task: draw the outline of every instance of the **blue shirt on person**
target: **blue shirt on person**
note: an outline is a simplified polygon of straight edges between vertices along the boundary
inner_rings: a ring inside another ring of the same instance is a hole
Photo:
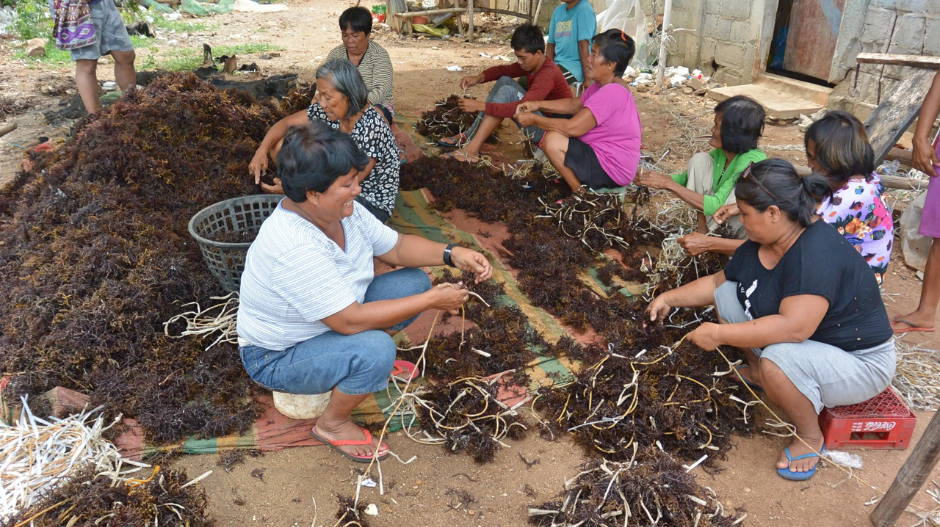
[[[563,3],[554,10],[549,27],[548,38],[548,44],[555,44],[554,62],[567,70],[580,82],[584,81],[581,61],[577,42],[584,40],[590,41],[595,36],[597,29],[596,17],[593,6],[586,0],[580,0],[574,7],[569,9],[567,4]]]

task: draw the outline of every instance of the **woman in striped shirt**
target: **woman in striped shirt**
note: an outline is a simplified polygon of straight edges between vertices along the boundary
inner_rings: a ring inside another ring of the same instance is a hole
[[[380,110],[390,126],[394,115],[393,92],[393,68],[387,51],[378,44],[368,39],[372,29],[372,20],[370,12],[365,8],[356,6],[345,10],[338,19],[342,35],[343,44],[332,49],[327,56],[327,61],[338,59],[348,59],[358,68],[368,89],[368,99],[376,108]]]
[[[353,423],[349,413],[372,393],[386,388],[397,355],[393,335],[413,322],[422,311],[437,309],[456,313],[469,296],[465,287],[445,283],[434,287],[421,267],[449,265],[474,274],[477,283],[491,278],[493,269],[482,254],[467,248],[435,242],[422,237],[398,233],[378,221],[355,199],[361,191],[359,174],[371,162],[352,137],[317,121],[289,128],[277,159],[286,197],[265,221],[248,251],[241,280],[237,328],[241,358],[250,378],[269,389],[295,394],[331,393],[329,404],[312,429],[313,436],[353,461],[369,463],[374,454],[382,460],[390,449]],[[402,268],[375,276],[373,259]]]

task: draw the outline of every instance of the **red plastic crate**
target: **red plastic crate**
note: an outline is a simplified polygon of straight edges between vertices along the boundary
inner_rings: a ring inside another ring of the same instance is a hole
[[[826,408],[819,414],[819,422],[824,435],[826,448],[835,449],[867,448],[876,449],[907,449],[916,424],[916,416],[889,386],[884,392],[867,401],[855,405]]]

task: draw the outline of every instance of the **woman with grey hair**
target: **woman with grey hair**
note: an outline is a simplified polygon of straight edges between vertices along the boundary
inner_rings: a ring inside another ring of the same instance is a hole
[[[422,312],[434,309],[456,313],[469,296],[465,286],[445,283],[434,287],[421,267],[448,265],[474,274],[477,283],[491,279],[493,269],[481,253],[452,244],[439,243],[417,236],[400,234],[379,222],[356,201],[360,192],[359,175],[370,162],[351,137],[317,121],[289,128],[277,158],[286,196],[265,221],[248,251],[241,280],[237,326],[240,356],[250,378],[269,389],[295,394],[331,393],[329,403],[311,431],[312,436],[353,461],[369,463],[375,455],[380,461],[388,455],[389,447],[352,422],[351,412],[372,393],[386,388],[395,363],[396,345],[393,336],[413,322]],[[375,276],[373,259],[401,268]]]
[[[323,122],[338,130],[351,136],[360,149],[369,157],[369,164],[359,173],[358,182],[363,190],[357,201],[384,223],[391,217],[399,187],[399,150],[389,126],[378,109],[368,102],[368,91],[358,70],[348,59],[330,60],[319,67],[316,73],[317,94],[315,101],[307,110],[298,112],[281,120],[271,128],[258,148],[249,168],[250,172],[267,193],[284,193],[278,178],[273,185],[265,185],[259,180],[268,167],[269,160],[275,160],[286,133],[290,127],[317,121]]]

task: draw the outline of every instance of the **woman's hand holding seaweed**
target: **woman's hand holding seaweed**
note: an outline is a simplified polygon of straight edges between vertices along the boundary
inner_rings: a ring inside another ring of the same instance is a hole
[[[249,172],[254,176],[256,185],[261,183],[261,177],[268,168],[268,152],[259,148],[256,152],[252,160],[249,165]]]
[[[668,302],[665,297],[667,295],[663,294],[654,298],[645,311],[649,314],[651,322],[661,322],[669,313],[673,307]]]
[[[471,272],[476,275],[475,284],[492,278],[492,268],[490,264],[483,255],[476,251],[461,247],[454,247],[452,251],[451,258],[455,266],[464,271]]]
[[[455,315],[459,313],[459,309],[469,298],[469,292],[462,284],[446,283],[442,283],[431,289],[428,293],[432,295],[432,303],[431,308],[443,310]]]
[[[707,351],[712,351],[724,343],[718,339],[717,331],[720,325],[710,322],[704,322],[697,328],[686,335],[686,340]]]
[[[739,215],[740,213],[737,203],[722,205],[713,215],[713,220],[719,225],[724,225],[731,217]]]

